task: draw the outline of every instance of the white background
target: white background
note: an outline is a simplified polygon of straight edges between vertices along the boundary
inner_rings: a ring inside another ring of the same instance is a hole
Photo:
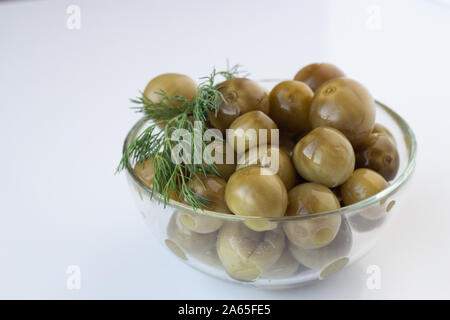
[[[22,1],[0,2],[0,280],[0,298],[116,298],[215,299],[410,298],[450,298],[450,208],[449,124],[450,112],[450,4],[438,0],[370,1],[180,1],[92,1],[73,0],[69,1]],[[302,66],[311,62],[328,61],[336,64],[350,76],[364,83],[376,98],[391,106],[409,122],[418,137],[419,151],[416,172],[408,187],[408,203],[375,249],[357,263],[331,278],[316,285],[285,291],[264,291],[232,285],[208,277],[190,269],[173,257],[154,240],[133,203],[124,176],[112,174],[119,160],[123,138],[138,116],[129,110],[130,102],[153,76],[165,72],[185,73],[195,78],[208,74],[213,66],[223,67],[227,58],[244,65],[254,78],[268,77],[289,78]],[[67,290],[66,270],[69,265],[79,265],[82,273],[81,290]],[[366,268],[373,264],[381,266],[382,286],[380,290],[368,290]],[[67,8],[71,3],[81,7],[81,30],[66,29]]]

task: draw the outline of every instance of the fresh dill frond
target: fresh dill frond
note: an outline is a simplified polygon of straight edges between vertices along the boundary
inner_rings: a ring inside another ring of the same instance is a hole
[[[243,77],[248,77],[249,75],[249,73],[241,69],[242,67],[241,65],[237,64],[230,67],[229,62],[227,59],[227,66],[226,71],[222,71],[217,73],[221,75],[227,80],[228,80],[232,78]]]
[[[165,207],[170,198],[184,201],[196,209],[208,208],[209,201],[194,192],[189,186],[190,182],[208,174],[213,174],[220,176],[215,165],[204,162],[197,164],[191,159],[190,163],[177,164],[172,161],[172,153],[179,142],[172,140],[172,133],[177,129],[184,129],[188,133],[191,144],[191,155],[194,155],[194,134],[199,134],[202,138],[207,126],[208,112],[218,113],[218,99],[224,99],[216,80],[219,76],[227,80],[241,75],[240,66],[236,65],[224,71],[213,70],[209,76],[200,78],[201,81],[197,88],[197,96],[191,101],[180,96],[168,97],[164,91],[157,92],[162,98],[157,102],[153,102],[141,93],[141,97],[130,100],[137,105],[133,109],[144,114],[152,123],[138,135],[136,139],[127,147],[117,168],[117,172],[121,171],[127,167],[141,163],[151,158],[154,176],[151,197],[156,193],[160,194]],[[202,124],[201,129],[194,126],[194,121],[198,121]],[[206,146],[206,142],[202,140],[202,151]]]
[[[150,119],[157,121],[164,122],[169,120],[173,118],[182,113],[191,106],[192,102],[185,98],[177,95],[170,97],[162,90],[154,93],[161,96],[160,100],[156,102],[151,101],[142,91],[140,96],[130,101],[137,105],[131,108],[139,113],[143,113]]]

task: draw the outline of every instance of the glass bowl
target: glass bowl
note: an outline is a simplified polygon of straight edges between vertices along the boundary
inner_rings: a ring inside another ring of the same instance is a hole
[[[393,217],[400,213],[407,182],[414,170],[417,146],[414,134],[406,122],[397,113],[376,100],[377,115],[375,120],[389,129],[395,138],[400,158],[400,165],[396,178],[390,181],[390,186],[374,196],[352,205],[324,213],[292,217],[266,218],[245,217],[208,211],[193,211],[191,207],[171,199],[165,208],[156,193],[151,200],[151,189],[136,176],[130,164],[126,169],[127,179],[137,206],[156,239],[179,259],[195,269],[216,278],[257,288],[278,289],[300,286],[315,281],[322,280],[355,262],[371,249],[392,221]],[[133,127],[127,135],[124,145],[124,151],[141,131],[149,125],[150,121],[142,117]],[[272,80],[261,80],[260,84],[269,90],[278,82]],[[320,247],[320,243],[327,243],[331,234],[320,232],[325,225],[327,231],[332,231],[331,242]]]

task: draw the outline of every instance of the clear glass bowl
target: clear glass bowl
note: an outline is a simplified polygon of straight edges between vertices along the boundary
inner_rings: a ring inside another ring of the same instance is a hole
[[[405,185],[414,170],[417,146],[414,134],[406,122],[395,112],[380,102],[376,102],[377,108],[376,122],[382,124],[391,131],[396,141],[400,158],[400,167],[396,177],[385,190],[359,203],[328,212],[295,217],[265,218],[244,217],[207,211],[193,211],[191,207],[172,199],[164,209],[157,194],[150,200],[151,190],[135,174],[131,166],[126,168],[127,179],[138,208],[157,240],[177,257],[193,268],[211,276],[228,281],[259,288],[279,289],[299,286],[317,280],[321,280],[354,263],[371,249],[392,221],[393,217],[400,213],[403,200],[407,196]],[[143,118],[136,123],[127,135],[124,145],[124,150],[150,122]],[[324,226],[333,231],[334,240],[322,247],[316,248],[318,243],[330,236],[319,232]],[[272,80],[261,80],[260,84],[270,90],[277,82]]]

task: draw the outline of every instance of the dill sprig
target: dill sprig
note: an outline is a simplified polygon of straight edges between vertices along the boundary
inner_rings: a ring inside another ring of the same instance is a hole
[[[189,135],[191,143],[191,154],[194,155],[194,134],[200,134],[203,138],[203,133],[207,128],[206,124],[209,112],[218,112],[218,100],[224,98],[220,91],[220,87],[216,83],[219,76],[225,79],[231,79],[242,74],[239,64],[230,68],[227,63],[227,71],[218,71],[214,69],[209,76],[201,78],[201,82],[198,86],[196,98],[192,101],[180,96],[169,97],[164,91],[157,92],[162,98],[157,102],[153,102],[143,94],[140,97],[130,100],[137,105],[132,108],[137,112],[143,113],[148,120],[153,120],[150,126],[143,130],[139,135],[126,149],[117,169],[117,173],[129,166],[142,163],[148,159],[152,161],[154,177],[151,198],[156,193],[161,195],[160,200],[166,205],[170,198],[183,200],[195,209],[200,209],[208,206],[209,201],[189,188],[189,183],[194,179],[200,179],[201,175],[214,174],[219,176],[215,165],[204,162],[198,165],[194,162],[177,164],[172,161],[172,151],[179,142],[171,139],[174,130],[185,129]],[[202,122],[201,132],[195,132],[200,129],[195,127],[192,120]],[[206,143],[202,140],[202,151],[206,147]]]

